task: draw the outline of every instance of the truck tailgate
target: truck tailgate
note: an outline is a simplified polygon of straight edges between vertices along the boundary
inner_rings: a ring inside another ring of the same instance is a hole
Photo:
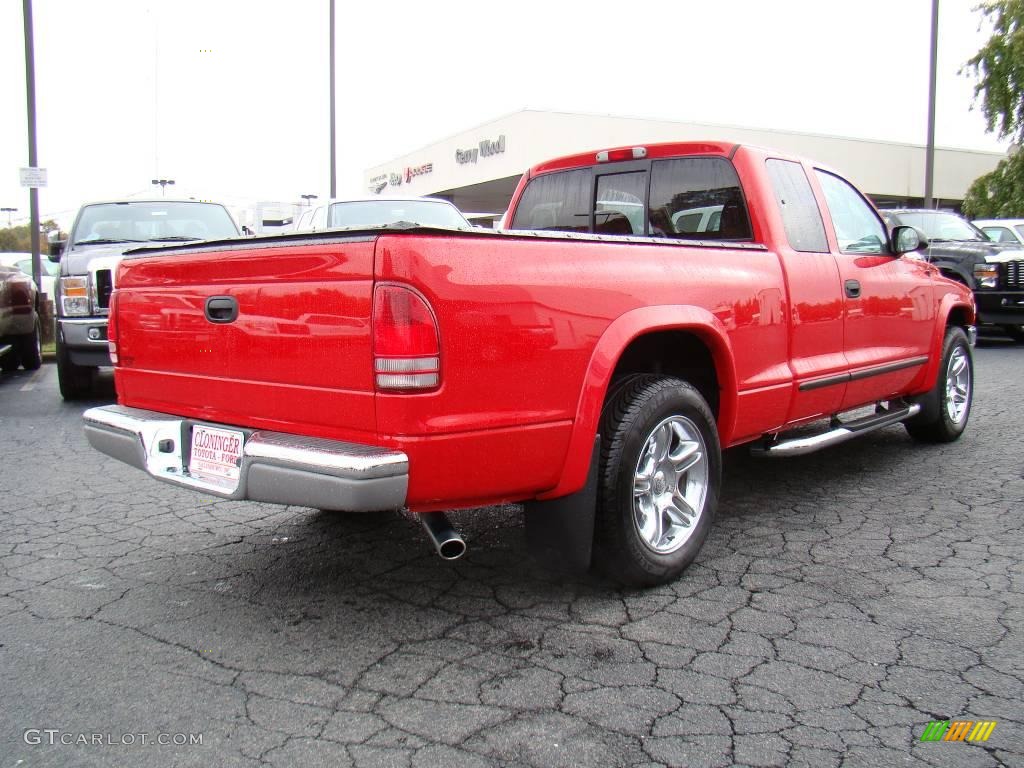
[[[117,284],[118,395],[122,404],[230,424],[346,439],[361,439],[375,432],[370,316],[372,306],[374,237],[357,237],[325,241],[256,243],[126,258],[120,267]],[[208,300],[216,298],[220,306],[238,305],[235,320],[214,323],[208,316]]]

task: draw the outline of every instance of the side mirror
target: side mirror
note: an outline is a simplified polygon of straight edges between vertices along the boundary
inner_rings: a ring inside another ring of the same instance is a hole
[[[924,234],[915,228],[910,226],[897,226],[892,230],[891,239],[893,250],[896,255],[900,255],[924,249],[928,247],[928,242]]]
[[[49,242],[49,255],[48,257],[51,262],[58,263],[64,250],[66,244],[66,240],[57,240]]]

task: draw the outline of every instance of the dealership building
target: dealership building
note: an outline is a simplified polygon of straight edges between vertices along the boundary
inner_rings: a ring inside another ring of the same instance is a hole
[[[924,199],[925,146],[794,132],[622,117],[525,110],[502,117],[364,171],[364,186],[370,193],[385,196],[436,196],[448,199],[465,212],[473,214],[503,214],[523,172],[531,166],[548,159],[583,151],[670,141],[717,140],[771,147],[787,153],[808,157],[829,166],[846,176],[881,207],[920,206]],[[994,169],[1004,154],[952,148],[935,149],[934,195],[939,206],[958,208],[972,180]]]

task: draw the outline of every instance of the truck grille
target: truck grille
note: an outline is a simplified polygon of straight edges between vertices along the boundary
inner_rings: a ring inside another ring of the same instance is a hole
[[[1008,288],[1024,288],[1024,260],[1018,260],[1016,261],[1010,261],[1005,263],[1005,286]]]
[[[96,287],[96,298],[98,307],[103,308],[108,308],[113,287],[113,283],[111,270],[107,269],[100,269],[95,273]]]

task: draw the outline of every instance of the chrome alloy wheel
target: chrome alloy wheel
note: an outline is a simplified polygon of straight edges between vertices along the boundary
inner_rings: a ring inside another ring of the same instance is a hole
[[[962,346],[956,346],[953,350],[948,362],[946,374],[945,405],[950,420],[955,424],[961,424],[967,416],[971,390],[971,371],[967,354]]]
[[[659,554],[668,554],[682,547],[692,535],[704,510],[708,489],[709,469],[705,442],[698,428],[690,419],[676,415],[665,419],[652,430],[646,440],[635,469],[633,485],[633,520],[641,539],[648,548]]]

